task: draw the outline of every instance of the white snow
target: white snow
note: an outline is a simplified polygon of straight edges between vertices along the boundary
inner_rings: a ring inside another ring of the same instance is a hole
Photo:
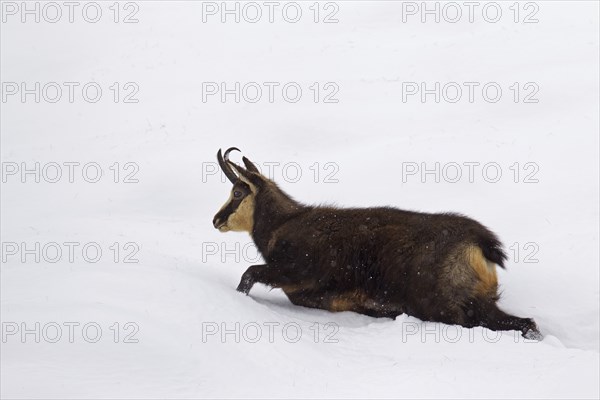
[[[70,24],[66,5],[59,23],[25,21],[2,2],[1,49],[1,153],[2,159],[1,394],[5,398],[369,397],[404,398],[599,398],[598,115],[598,2],[535,2],[537,11],[520,3],[519,23],[513,22],[512,2],[503,2],[500,22],[486,23],[478,7],[470,24],[462,2],[463,19],[456,23],[403,15],[403,2],[336,2],[338,24],[313,23],[312,3],[300,3],[304,14],[297,24],[282,19],[280,3],[270,24],[262,2],[263,20],[220,23],[220,14],[202,16],[202,3],[141,1],[120,5],[120,20],[133,11],[139,23],[113,23],[112,2],[100,2],[103,17],[95,24],[83,20],[80,3]],[[469,215],[498,232],[510,256],[506,271],[499,272],[503,293],[501,305],[508,313],[535,318],[545,338],[531,343],[512,332],[501,333],[422,322],[414,318],[376,319],[353,313],[332,313],[292,306],[283,293],[257,284],[248,297],[234,291],[244,270],[258,260],[248,234],[217,232],[211,219],[229,195],[230,184],[211,174],[218,149],[236,146],[263,169],[278,162],[273,177],[292,196],[307,203],[334,203],[343,207],[388,205],[427,212],[454,211]],[[464,96],[456,103],[402,97],[403,82],[459,83]],[[258,83],[264,90],[258,103],[211,96],[203,103],[203,82]],[[52,86],[37,104],[33,96],[7,95],[7,82],[62,85],[63,98],[51,104]],[[94,104],[82,99],[81,86],[96,81],[103,89],[101,100]],[[501,100],[493,104],[481,98],[481,87],[491,81],[503,88]],[[85,163],[98,163],[104,172],[98,183],[87,183],[80,174]],[[304,90],[297,104],[283,100],[280,87],[294,81]],[[92,242],[103,251],[97,263],[84,260],[81,247]],[[413,167],[433,169],[437,161],[445,177],[405,175]],[[138,85],[137,104],[122,103],[130,81]],[[40,162],[40,184],[31,173],[21,178],[21,167],[33,168]],[[482,176],[483,165],[500,166],[500,181],[491,184],[495,169]],[[63,82],[78,82],[72,104]],[[264,82],[279,82],[272,104]],[[464,82],[479,82],[472,104]],[[533,88],[537,85],[536,104],[521,101]],[[78,162],[72,184],[68,180],[68,162]],[[336,9],[320,2],[320,20]],[[323,97],[333,91],[337,84],[336,103],[323,103]],[[137,164],[136,183],[122,183]],[[534,11],[539,23],[523,24],[522,19]],[[63,175],[57,183],[50,183],[55,171],[58,162]],[[519,82],[520,102],[513,102],[513,83]],[[118,81],[120,102],[113,102],[113,83]],[[313,82],[319,82],[319,102],[313,102]],[[468,162],[479,162],[469,183]],[[456,163],[461,167],[462,177],[452,184]],[[73,261],[69,261],[69,242],[75,242]],[[138,263],[123,262],[131,252]],[[120,183],[113,183],[116,161]],[[97,326],[103,335],[92,344]],[[53,263],[57,246],[63,255]],[[298,165],[303,175],[294,183]]]

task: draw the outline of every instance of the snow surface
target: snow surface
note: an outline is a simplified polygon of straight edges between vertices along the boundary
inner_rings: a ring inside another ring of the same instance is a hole
[[[303,19],[292,25],[275,13],[275,23],[220,23],[217,15],[203,23],[200,2],[137,2],[139,24],[112,23],[111,3],[103,3],[103,20],[87,24],[77,12],[75,23],[21,23],[11,15],[1,27],[1,81],[6,82],[98,82],[104,90],[99,103],[83,102],[79,90],[74,102],[19,101],[14,95],[1,103],[2,170],[18,163],[97,162],[105,172],[98,184],[85,182],[77,168],[73,184],[65,176],[57,183],[21,181],[20,175],[8,175],[2,185],[1,352],[1,397],[9,398],[355,397],[542,398],[599,398],[598,115],[598,2],[537,2],[539,24],[513,23],[508,3],[501,3],[505,18],[488,24],[476,13],[475,23],[420,22],[418,15],[403,23],[401,2],[337,2],[339,24],[312,23],[311,3],[303,3]],[[428,212],[453,211],[470,215],[496,231],[509,249],[508,270],[499,272],[505,311],[535,318],[546,338],[531,344],[512,332],[498,334],[481,328],[467,329],[419,321],[415,318],[377,319],[353,313],[332,313],[293,306],[281,292],[257,285],[248,297],[234,291],[243,272],[256,258],[246,233],[221,234],[212,227],[212,217],[229,195],[230,185],[205,172],[214,166],[216,149],[237,146],[262,168],[269,162],[280,163],[272,177],[301,202],[361,206],[389,205]],[[504,94],[498,103],[483,102],[480,95],[472,102],[402,101],[402,82],[499,82]],[[300,102],[288,103],[276,92],[275,102],[220,102],[216,96],[202,102],[202,82],[298,82],[304,90]],[[485,182],[479,168],[472,183],[465,177],[456,183],[412,176],[402,179],[402,167],[433,163],[498,162],[503,174],[498,183]],[[10,243],[36,244],[78,242],[72,263],[66,254],[57,262],[12,253]],[[110,84],[136,82],[138,104],[113,103]],[[338,84],[337,103],[314,102],[309,87],[314,82]],[[538,103],[514,103],[509,85],[536,82]],[[112,164],[119,162],[123,180],[127,161],[138,164],[137,183],[113,183]],[[83,260],[80,247],[94,241],[104,252],[96,264]],[[527,162],[537,164],[536,183],[523,183]],[[293,162],[302,168],[302,179],[295,183],[293,169],[283,176],[282,165]],[[521,174],[516,184],[510,166],[519,161]],[[122,262],[137,244],[136,263]],[[33,332],[21,337],[22,327],[34,331],[39,322],[39,344]],[[102,338],[92,344],[94,326],[102,328]],[[118,262],[109,246],[119,242]],[[332,170],[337,183],[323,182]],[[52,344],[58,325],[63,335]],[[69,341],[68,323],[73,323],[73,338]],[[315,162],[321,174],[314,183]]]

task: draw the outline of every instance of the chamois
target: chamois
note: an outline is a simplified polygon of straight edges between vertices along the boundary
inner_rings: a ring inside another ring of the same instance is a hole
[[[229,198],[213,219],[213,225],[220,231],[244,231],[250,233],[266,264],[250,266],[243,275],[237,290],[247,295],[256,282],[275,288],[281,288],[293,304],[332,311],[352,311],[375,317],[395,317],[404,313],[425,320],[471,327],[480,326],[495,330],[518,330],[524,337],[540,339],[541,335],[533,319],[516,317],[503,312],[496,304],[499,298],[496,265],[504,268],[506,255],[497,236],[477,221],[461,215],[450,213],[433,214],[407,211],[389,207],[367,208],[341,208],[304,205],[294,200],[280,189],[276,183],[261,174],[251,161],[243,157],[244,168],[229,160],[229,153],[237,148],[231,147],[223,155],[219,149],[217,156],[220,167],[233,185]]]

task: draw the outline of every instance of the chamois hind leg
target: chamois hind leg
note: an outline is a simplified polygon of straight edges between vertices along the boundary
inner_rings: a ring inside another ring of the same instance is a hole
[[[482,326],[495,331],[510,330],[520,331],[523,337],[530,339],[535,339],[540,340],[542,336],[536,324],[533,319],[517,317],[506,313],[498,308],[495,302],[484,301],[479,304],[479,311],[477,314],[478,324]]]
[[[470,266],[470,277],[466,280],[470,281],[472,296],[469,300],[465,302],[463,307],[467,318],[471,320],[475,325],[479,325],[496,331],[501,330],[516,330],[521,332],[524,337],[534,339],[540,339],[541,335],[537,326],[533,320],[528,318],[522,318],[510,315],[499,309],[496,303],[498,296],[498,287],[496,267],[492,262],[485,258],[482,250],[479,246],[469,245],[458,251],[459,255],[462,251],[462,259],[466,264]]]

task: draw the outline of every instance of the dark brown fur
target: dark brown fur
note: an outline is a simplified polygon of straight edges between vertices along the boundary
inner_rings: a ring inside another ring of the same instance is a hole
[[[495,264],[503,267],[506,257],[496,236],[480,223],[459,214],[428,214],[389,208],[343,208],[307,206],[297,202],[286,194],[273,182],[261,175],[251,162],[244,158],[246,169],[230,164],[240,177],[233,187],[250,187],[254,203],[252,237],[267,264],[250,266],[242,277],[238,290],[247,294],[256,282],[283,290],[292,302],[297,305],[334,311],[353,311],[376,317],[395,317],[403,313],[428,321],[436,321],[468,327],[483,326],[495,330],[516,330],[535,338],[539,332],[533,320],[511,316],[497,308],[498,292]],[[227,219],[232,207],[223,207],[229,211],[222,211],[215,216],[215,225]]]

